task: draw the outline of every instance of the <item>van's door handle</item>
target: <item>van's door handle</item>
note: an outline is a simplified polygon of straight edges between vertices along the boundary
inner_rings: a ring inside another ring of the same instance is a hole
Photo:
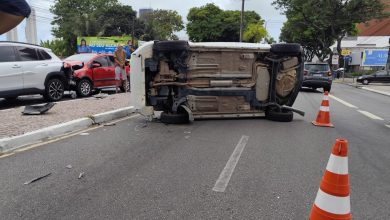
[[[21,66],[16,64],[11,67],[13,68],[21,68]]]

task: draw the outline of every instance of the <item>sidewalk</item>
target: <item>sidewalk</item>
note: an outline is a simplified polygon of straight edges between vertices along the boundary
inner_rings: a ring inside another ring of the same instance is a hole
[[[0,117],[1,121],[0,128],[0,139],[3,138],[20,135],[43,128],[55,125],[77,119],[121,108],[130,106],[130,102],[129,93],[118,94],[102,96],[106,98],[100,99],[93,97],[85,99],[78,99],[67,101],[63,101],[58,103],[44,115],[36,115],[30,116],[21,114],[24,108],[22,107],[4,110],[0,110]]]
[[[373,92],[384,95],[389,96],[390,96],[390,84],[378,83],[371,83],[368,85],[364,85],[356,82],[356,77],[355,79],[351,78],[343,78],[345,79],[339,78],[341,79],[336,79],[332,82],[337,83],[339,83],[349,85],[358,88]]]

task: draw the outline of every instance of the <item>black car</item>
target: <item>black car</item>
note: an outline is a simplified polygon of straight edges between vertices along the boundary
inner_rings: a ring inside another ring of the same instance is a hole
[[[306,87],[313,88],[311,89],[315,90],[318,88],[323,88],[325,92],[326,91],[330,91],[331,90],[332,80],[332,72],[328,63],[305,63],[304,68],[304,75],[303,80],[302,87]]]
[[[386,70],[383,70],[379,71],[369,75],[365,75],[358,77],[357,82],[361,83],[365,85],[367,85],[372,82],[386,83],[390,83],[390,75],[388,74],[387,74]]]

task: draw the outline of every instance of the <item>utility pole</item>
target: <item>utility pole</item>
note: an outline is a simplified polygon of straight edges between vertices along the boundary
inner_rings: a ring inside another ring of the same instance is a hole
[[[245,0],[242,0],[242,4],[241,15],[240,30],[240,42],[242,42],[243,38],[243,27],[244,23],[243,25],[244,19],[244,14]]]

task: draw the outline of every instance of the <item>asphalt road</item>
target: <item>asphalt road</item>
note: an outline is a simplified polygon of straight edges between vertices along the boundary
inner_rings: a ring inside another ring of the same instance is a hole
[[[323,93],[306,91],[301,92],[295,106],[306,111],[306,117],[296,115],[292,123],[276,123],[264,119],[214,120],[197,121],[190,125],[165,125],[161,123],[147,123],[140,115],[114,124],[85,132],[90,135],[78,135],[14,154],[0,159],[0,219],[307,219],[316,195],[322,175],[329,157],[331,148],[336,138],[343,137],[349,141],[349,168],[351,187],[351,206],[354,219],[387,219],[390,215],[390,128],[390,98],[385,96],[343,85],[334,85],[330,101],[331,118],[336,128],[313,127],[310,122],[316,117]],[[28,185],[23,185],[27,181],[48,173],[52,175]],[[225,166],[233,168],[230,179],[220,173],[226,170]],[[213,190],[219,181],[219,192]],[[77,179],[83,171],[84,177]],[[70,164],[72,169],[65,168]]]

